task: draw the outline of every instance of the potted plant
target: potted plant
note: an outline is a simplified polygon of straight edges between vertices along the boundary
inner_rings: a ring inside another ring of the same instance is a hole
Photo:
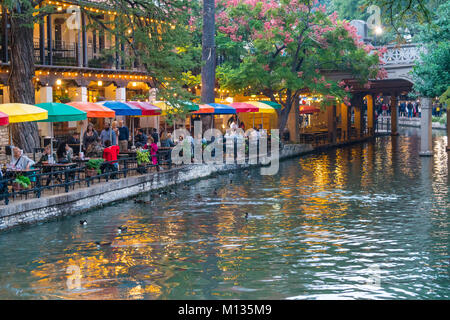
[[[136,157],[138,166],[138,170],[136,170],[140,173],[145,173],[147,172],[146,168],[146,164],[149,163],[150,163],[150,155],[148,151],[149,150],[143,150],[137,149],[136,152]]]
[[[28,177],[21,175],[19,175],[13,182],[13,188],[15,191],[19,191],[24,189],[28,189],[30,187],[31,183],[30,179]]]
[[[86,164],[86,176],[88,177],[92,177],[102,173],[101,172],[100,168],[102,164],[105,161],[102,159],[89,159],[87,163]]]

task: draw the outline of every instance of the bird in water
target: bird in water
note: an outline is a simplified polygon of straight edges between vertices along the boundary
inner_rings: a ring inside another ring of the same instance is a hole
[[[196,199],[198,200],[202,200],[202,196],[200,194],[196,194]]]
[[[118,229],[118,233],[126,232],[127,231],[127,227],[125,226],[119,226]]]
[[[80,220],[80,225],[84,225],[82,226],[87,225],[87,221],[85,220]]]
[[[98,246],[96,247],[107,246],[111,245],[111,242],[103,241],[99,242],[101,241],[97,241],[94,243]]]
[[[144,204],[148,204],[152,203],[150,201],[146,201],[139,199],[135,199],[134,201],[135,203]]]

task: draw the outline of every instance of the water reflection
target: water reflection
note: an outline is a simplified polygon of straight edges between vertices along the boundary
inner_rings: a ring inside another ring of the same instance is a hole
[[[251,177],[236,173],[231,184],[225,175],[191,184],[188,191],[178,187],[175,194],[160,198],[149,194],[141,197],[153,201],[151,205],[136,204],[130,200],[84,215],[89,224],[85,227],[78,225],[79,216],[1,234],[0,251],[0,297],[26,299],[193,299],[376,298],[449,298],[449,206],[448,159],[445,136],[434,137],[435,156],[431,158],[418,157],[418,138],[410,132],[407,136],[387,137],[375,141],[283,162],[278,176],[260,176],[257,170],[251,172]],[[367,285],[372,270],[380,286]],[[126,224],[128,231],[119,234],[116,228]],[[198,193],[202,194],[202,200],[193,200]],[[97,246],[97,240],[106,244]]]

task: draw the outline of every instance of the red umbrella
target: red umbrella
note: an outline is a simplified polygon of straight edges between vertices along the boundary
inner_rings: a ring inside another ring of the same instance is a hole
[[[0,126],[7,125],[9,124],[9,119],[8,115],[7,115],[4,113],[0,112]]]
[[[162,112],[162,110],[158,107],[150,103],[147,102],[131,101],[126,102],[126,103],[139,108],[142,110],[142,116],[149,116],[160,115]]]
[[[259,110],[259,108],[258,107],[248,103],[240,102],[235,102],[230,104],[233,108],[235,108],[237,113],[248,112],[258,112]]]
[[[300,114],[310,114],[320,112],[320,108],[315,106],[305,105],[300,105]]]

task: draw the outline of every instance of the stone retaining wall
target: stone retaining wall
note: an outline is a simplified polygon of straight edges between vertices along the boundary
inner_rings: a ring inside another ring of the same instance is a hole
[[[246,164],[242,165],[228,164],[213,165],[201,164],[199,165],[188,165],[172,169],[167,171],[155,172],[140,176],[135,176],[92,185],[90,187],[80,188],[70,192],[36,199],[36,198],[22,201],[12,202],[8,205],[0,205],[0,231],[20,226],[83,212],[117,201],[132,197],[142,193],[197,179],[205,178],[214,173],[221,173],[246,168],[251,165]],[[280,152],[280,160],[308,153],[314,150],[311,145],[287,144]]]
[[[420,122],[420,118],[399,118],[399,126],[411,127],[415,127],[420,128],[421,124]],[[436,122],[433,122],[432,124],[432,128],[435,129],[437,129],[446,130],[446,126],[447,125]]]

